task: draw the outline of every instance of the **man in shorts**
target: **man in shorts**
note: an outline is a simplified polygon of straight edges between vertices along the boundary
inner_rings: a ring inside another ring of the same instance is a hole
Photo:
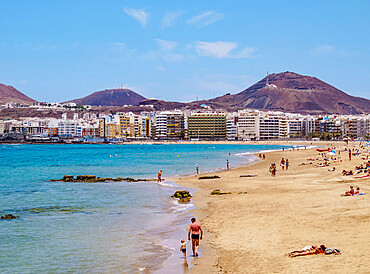
[[[160,170],[157,175],[157,177],[158,175],[157,182],[161,182],[163,180],[161,178],[162,174],[162,170]]]
[[[203,232],[202,228],[201,228],[200,224],[197,223],[195,218],[192,218],[191,221],[192,223],[189,228],[188,236],[188,240],[192,239],[192,244],[193,256],[198,256],[199,242],[199,240],[202,240]]]

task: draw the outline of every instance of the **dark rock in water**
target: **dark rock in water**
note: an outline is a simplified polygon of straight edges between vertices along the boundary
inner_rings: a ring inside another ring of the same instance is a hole
[[[204,179],[213,179],[220,178],[220,177],[216,175],[214,176],[201,176],[197,179],[199,180]]]
[[[55,213],[73,213],[82,212],[83,208],[83,207],[64,206],[49,206],[45,207],[43,207],[24,209],[24,211],[28,211],[28,212],[37,214],[42,213],[46,214]]]
[[[62,179],[60,180],[63,181],[68,182],[72,182],[74,178],[73,179],[73,175],[64,175]]]
[[[76,178],[76,180],[83,181],[91,181],[96,179],[96,176],[94,175],[78,175]]]
[[[181,203],[189,203],[191,199],[190,197],[185,197],[187,198],[180,198],[178,202]]]
[[[11,219],[15,219],[18,217],[11,214],[6,214],[8,215],[1,216],[1,219],[9,219],[7,220]]]
[[[179,202],[190,202],[191,197],[192,197],[188,190],[183,190],[181,191],[176,191],[171,197],[175,198],[179,198],[180,199]]]
[[[211,195],[218,195],[231,194],[231,192],[221,192],[218,188],[217,190],[213,190],[210,194]]]
[[[83,182],[90,183],[109,182],[113,182],[111,181],[118,182],[124,181],[131,182],[154,181],[157,179],[135,179],[130,177],[124,178],[119,177],[117,178],[113,178],[109,177],[105,178],[98,177],[94,175],[77,175],[75,179],[73,175],[64,175],[62,179],[59,180],[51,179],[50,182],[56,182],[60,181],[65,182]]]

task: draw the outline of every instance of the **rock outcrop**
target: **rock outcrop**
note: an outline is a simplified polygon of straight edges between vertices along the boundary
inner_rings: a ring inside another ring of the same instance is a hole
[[[185,203],[190,202],[190,200],[192,196],[189,192],[190,191],[184,190],[180,190],[182,191],[177,191],[170,197],[174,198],[178,198],[180,203]]]
[[[18,217],[11,214],[6,214],[8,215],[1,216],[1,219],[7,219],[5,220],[15,219]]]
[[[213,176],[201,176],[197,179],[199,180],[206,179],[214,179],[221,178],[219,176],[215,175]]]
[[[231,192],[222,192],[218,189],[214,190],[209,194],[212,195],[218,195],[231,194]]]
[[[49,181],[54,182],[83,182],[90,183],[111,182],[123,182],[121,181],[130,182],[135,182],[152,181],[156,181],[156,179],[136,179],[129,177],[124,178],[120,177],[116,178],[106,177],[107,178],[98,177],[94,175],[77,175],[75,179],[73,175],[64,175],[62,179],[58,180],[52,179]]]

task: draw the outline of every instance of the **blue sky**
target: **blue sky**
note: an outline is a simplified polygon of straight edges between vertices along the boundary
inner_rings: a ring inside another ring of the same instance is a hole
[[[241,1],[172,1],[110,1],[78,0],[68,1],[0,0],[0,83],[11,85],[35,100],[51,102],[68,100],[83,97],[95,91],[122,86],[132,89],[145,97],[184,102],[210,98],[228,93],[238,93],[264,77],[267,70],[271,73],[290,71],[316,77],[352,95],[370,98],[370,1]]]

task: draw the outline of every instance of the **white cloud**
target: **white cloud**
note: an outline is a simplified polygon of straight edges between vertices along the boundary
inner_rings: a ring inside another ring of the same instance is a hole
[[[217,42],[207,42],[197,41],[199,42],[195,42],[195,47],[198,55],[203,56],[207,56],[217,58],[223,58],[228,56],[230,51],[238,47],[238,43],[228,42],[219,41]]]
[[[229,57],[234,58],[251,58],[255,57],[254,54],[254,53],[256,49],[252,47],[247,47],[243,48],[240,52],[235,54]]]
[[[161,20],[161,28],[164,29],[172,26],[176,21],[176,20],[184,14],[184,12],[180,11],[176,11],[178,12],[170,12],[165,14]]]
[[[217,13],[213,11],[208,11],[196,16],[195,16],[191,18],[186,22],[189,24],[195,25],[200,28],[201,28],[220,20],[224,18],[224,15],[221,13]]]
[[[342,57],[350,57],[357,56],[359,53],[356,51],[350,51],[341,49],[337,49],[336,47],[329,45],[320,45],[315,47],[315,49],[310,51],[311,54],[317,56],[323,56]]]
[[[221,41],[215,42],[208,42],[198,41],[194,43],[194,47],[196,51],[199,56],[206,56],[216,58],[233,58],[237,59],[244,58],[253,58],[254,56],[253,54],[256,49],[252,47],[247,47],[243,48],[239,51],[234,50],[239,47],[238,43]]]
[[[164,40],[160,39],[155,39],[157,43],[157,44],[161,50],[166,51],[170,51],[174,50],[177,45],[177,43],[173,41]]]
[[[140,22],[141,23],[143,27],[145,27],[149,19],[149,13],[143,10],[136,9],[132,9],[126,8],[125,7],[124,12],[127,14],[132,17],[136,20]]]
[[[333,46],[325,45],[319,45],[321,46],[317,46],[315,50],[315,52],[319,54],[323,54],[330,53],[334,51],[334,47]]]

